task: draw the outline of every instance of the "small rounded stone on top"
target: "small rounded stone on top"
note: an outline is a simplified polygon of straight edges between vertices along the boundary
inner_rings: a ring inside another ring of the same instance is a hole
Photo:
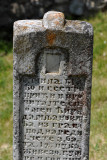
[[[45,14],[43,18],[43,26],[46,28],[50,28],[54,29],[54,28],[58,29],[59,28],[63,28],[64,26],[65,17],[63,13],[61,12],[54,11],[50,11],[46,13]]]

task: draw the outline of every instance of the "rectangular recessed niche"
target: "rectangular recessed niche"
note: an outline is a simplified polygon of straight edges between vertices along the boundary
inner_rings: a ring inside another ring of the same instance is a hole
[[[60,55],[56,54],[46,54],[46,73],[58,73],[59,72],[60,60]]]

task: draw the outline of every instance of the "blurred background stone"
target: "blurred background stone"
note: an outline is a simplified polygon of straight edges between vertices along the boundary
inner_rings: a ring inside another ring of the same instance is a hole
[[[24,19],[38,19],[43,17],[44,13],[50,10],[54,10],[64,12],[65,16],[71,18],[73,14],[74,15],[77,16],[88,15],[94,10],[98,10],[107,6],[107,0],[13,0],[0,0],[0,30],[8,30],[8,32],[12,31],[12,29],[14,21]]]

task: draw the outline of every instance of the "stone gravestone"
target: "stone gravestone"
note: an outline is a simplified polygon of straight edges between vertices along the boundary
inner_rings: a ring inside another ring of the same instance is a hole
[[[14,131],[13,135],[14,139],[13,150],[13,159],[16,160],[89,160],[89,143],[90,121],[91,93],[92,64],[93,40],[93,31],[92,27],[89,23],[78,21],[73,21],[65,20],[63,13],[59,12],[51,11],[44,15],[43,20],[23,20],[15,22],[14,27]]]

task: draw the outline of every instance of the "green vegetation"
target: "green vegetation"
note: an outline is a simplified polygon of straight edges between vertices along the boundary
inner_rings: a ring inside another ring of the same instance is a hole
[[[107,13],[99,13],[94,17],[93,17],[88,20],[84,19],[89,22],[93,25],[94,29],[94,50],[93,71],[93,78],[92,97],[92,104],[91,119],[91,123],[90,150],[90,160],[106,160],[107,158]],[[13,117],[12,112],[12,83],[13,75],[12,71],[13,61],[12,50],[12,46],[11,42],[7,43],[7,42],[0,41],[0,160],[12,160],[12,136],[13,138],[12,132],[13,128],[12,127],[12,121]],[[10,52],[7,54],[5,53]]]
[[[12,53],[7,53],[9,54],[0,57],[0,160],[12,160],[12,122],[13,124],[12,119],[13,119],[12,112],[13,112],[12,109],[12,87],[13,89],[12,84],[13,83],[12,81],[13,77],[12,79],[13,74],[12,71],[13,60]]]
[[[105,13],[100,13],[94,18],[92,18],[88,21],[93,25],[94,29],[94,54],[93,67],[92,92],[92,101],[91,120],[91,125],[90,148],[90,160],[106,160],[107,158],[107,12]]]
[[[0,39],[0,56],[3,56],[9,54],[7,53],[12,53],[12,42],[10,40],[10,42],[3,40]]]

